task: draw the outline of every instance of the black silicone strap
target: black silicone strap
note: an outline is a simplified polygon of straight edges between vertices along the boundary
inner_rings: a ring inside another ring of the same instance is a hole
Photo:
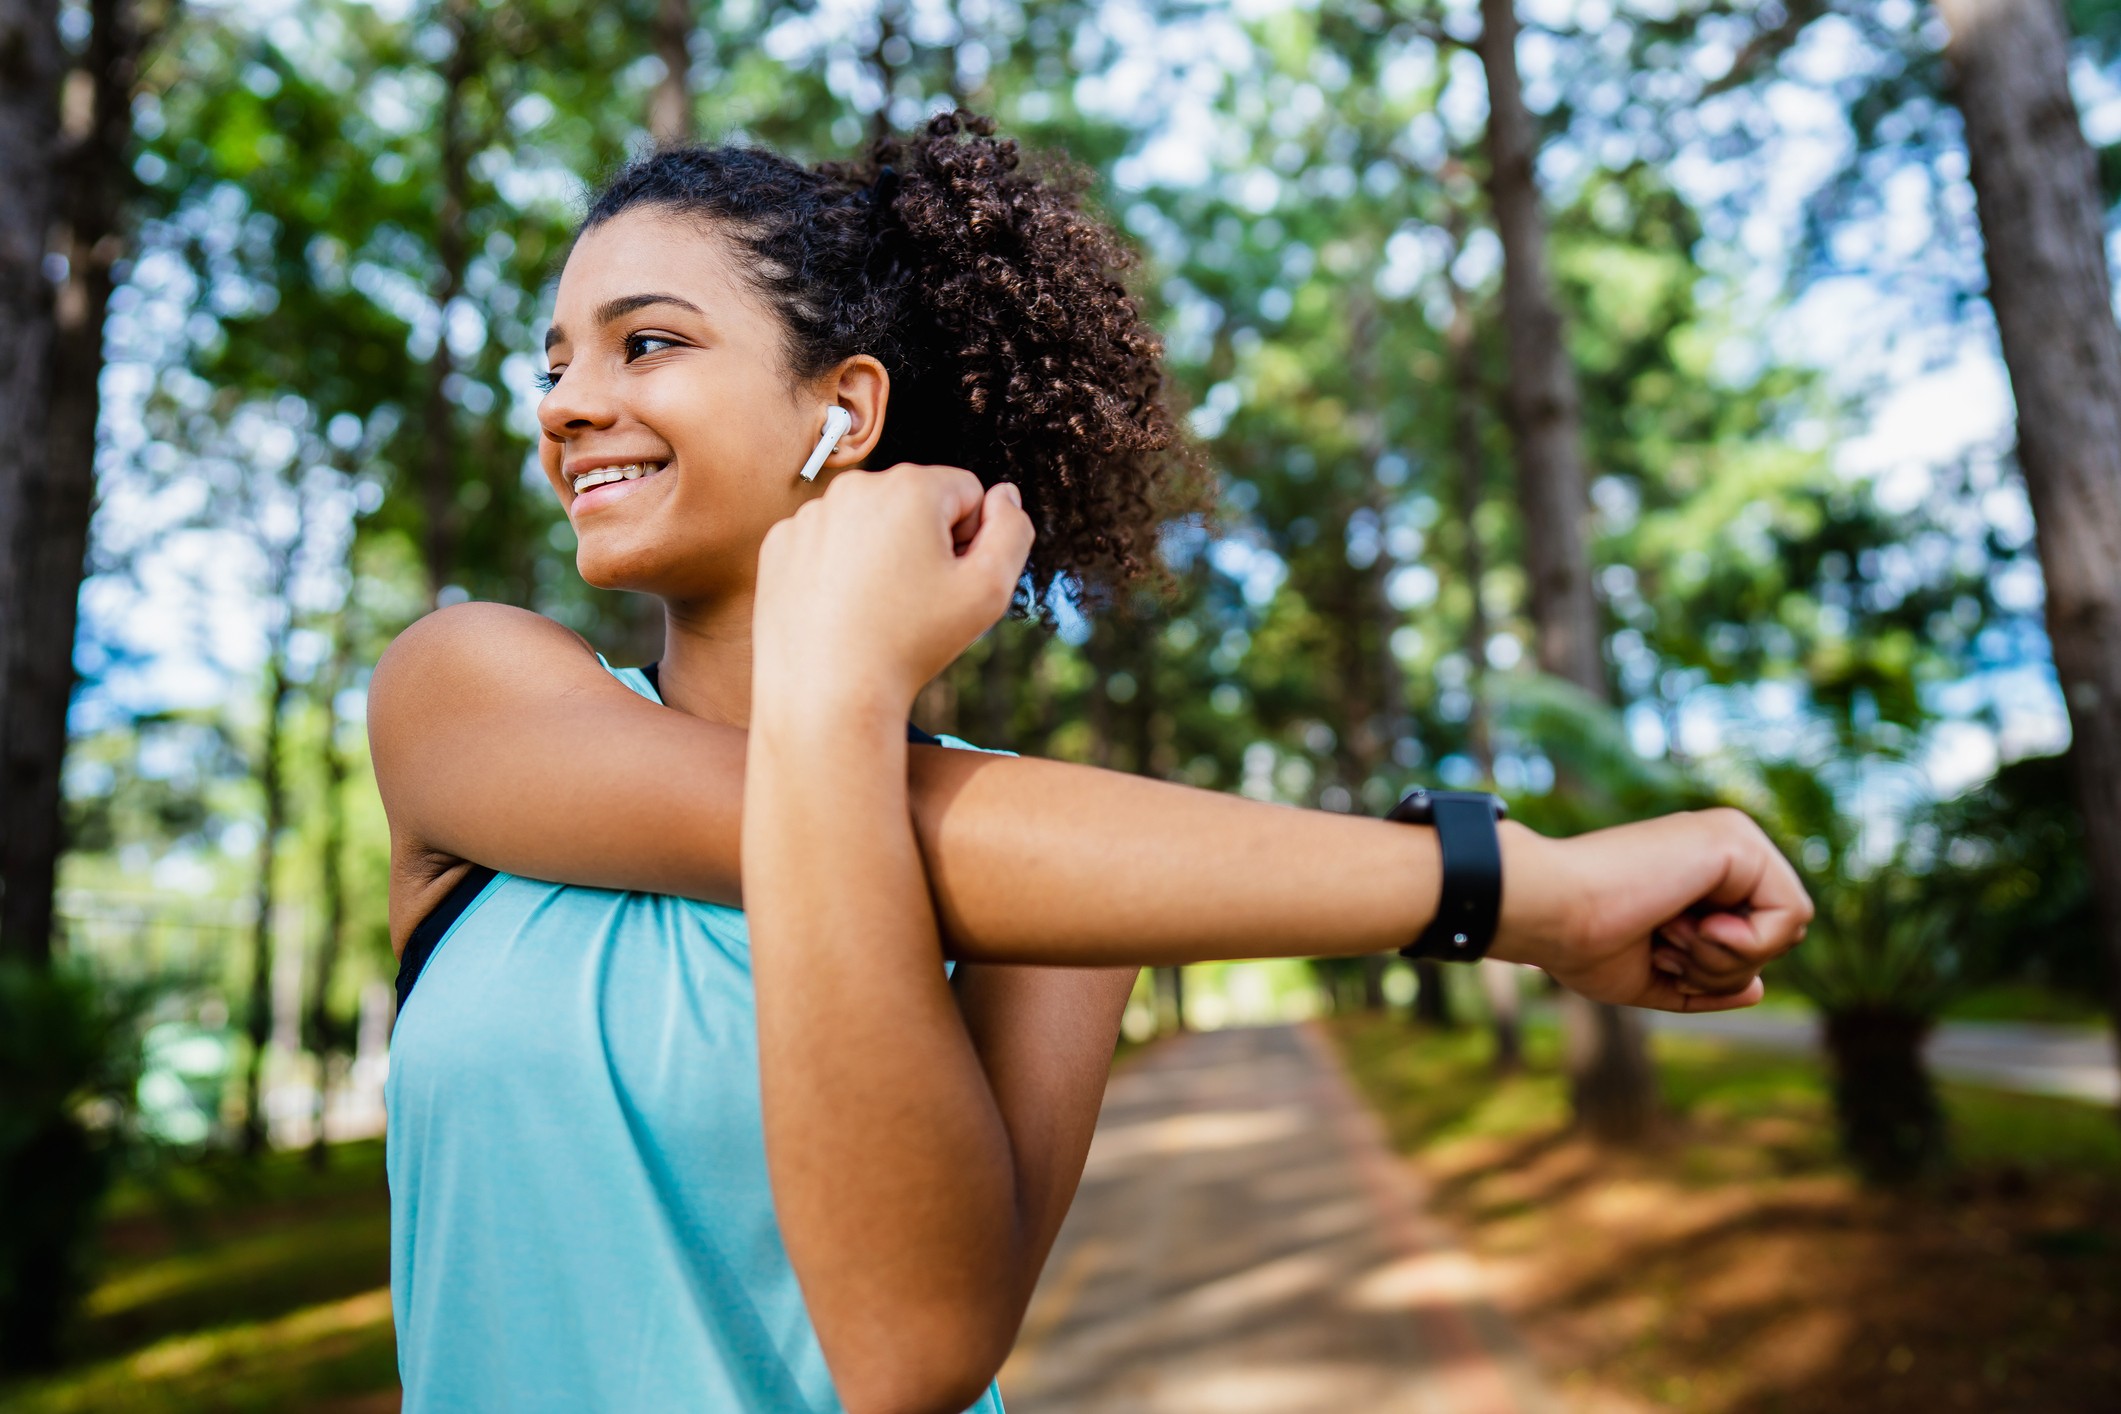
[[[1401,951],[1408,958],[1471,962],[1481,959],[1492,944],[1499,916],[1502,885],[1502,866],[1497,822],[1507,813],[1500,797],[1480,792],[1436,792],[1418,789],[1409,793],[1386,818],[1435,826],[1443,862],[1437,916],[1416,940]]]

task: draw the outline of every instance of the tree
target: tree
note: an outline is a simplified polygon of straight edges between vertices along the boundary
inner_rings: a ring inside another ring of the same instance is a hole
[[[2034,510],[2045,585],[2048,634],[2071,723],[2087,849],[2105,937],[2112,1011],[2121,1028],[2121,554],[2121,330],[2115,323],[2098,170],[2071,97],[2065,20],[2054,0],[1938,0],[1949,29],[1950,90],[1962,114],[1989,281],[1989,293],[2017,406],[2017,457]]]
[[[104,317],[126,239],[134,86],[147,35],[134,0],[93,0],[86,44],[68,76],[64,121],[39,145],[43,124],[27,121],[19,135],[32,159],[51,163],[46,178],[27,175],[25,219],[37,218],[40,192],[51,192],[50,226],[38,229],[34,280],[44,279],[44,230],[56,236],[50,253],[65,271],[53,298],[40,291],[19,292],[20,355],[50,367],[41,391],[36,371],[19,372],[13,408],[23,451],[0,486],[0,532],[9,540],[0,563],[0,677],[0,937],[26,957],[47,957],[52,945],[52,893],[60,850],[60,771],[65,751],[67,710],[74,681],[73,641],[94,490]],[[55,102],[44,76],[47,38],[21,30],[25,101]]]
[[[1508,340],[1510,428],[1515,449],[1530,604],[1541,668],[1603,701],[1610,698],[1588,547],[1589,504],[1582,462],[1580,400],[1559,310],[1547,274],[1547,235],[1535,170],[1539,139],[1517,75],[1515,0],[1482,0],[1483,27],[1478,49],[1488,83],[1488,195],[1504,254],[1503,318]],[[1627,1143],[1644,1138],[1654,1121],[1657,1103],[1656,1079],[1641,1022],[1625,1009],[1566,998],[1572,1035],[1565,1053],[1577,1121],[1601,1139]]]
[[[664,70],[651,95],[646,126],[658,145],[668,147],[690,142],[694,137],[693,96],[690,85],[690,42],[693,29],[692,7],[688,0],[658,0],[654,47]]]
[[[0,795],[12,795],[8,728],[14,696],[13,643],[18,636],[17,546],[31,477],[38,475],[46,455],[51,346],[53,338],[51,287],[45,272],[46,243],[56,206],[59,88],[63,65],[55,0],[0,0],[0,186],[9,196],[0,206],[0,438],[12,451],[0,466]],[[28,900],[10,900],[9,831],[13,811],[0,806],[0,952],[40,961],[49,954],[49,927],[38,933],[31,917],[16,925],[11,914]]]

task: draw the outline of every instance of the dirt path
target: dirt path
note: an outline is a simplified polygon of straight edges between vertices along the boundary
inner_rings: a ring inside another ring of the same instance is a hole
[[[1410,1176],[1390,1154],[1323,1037],[1310,1028],[1277,1027],[1184,1036],[1164,1043],[1121,1071],[1111,1085],[1082,1188],[1000,1382],[1012,1414],[1544,1414],[1554,1409],[1502,1318],[1472,1294],[1479,1286],[1470,1260],[1420,1209]]]

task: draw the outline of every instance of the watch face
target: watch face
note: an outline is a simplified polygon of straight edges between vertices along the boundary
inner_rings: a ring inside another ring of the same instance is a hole
[[[1495,820],[1507,819],[1507,807],[1501,797],[1492,793],[1471,791],[1434,791],[1424,787],[1415,787],[1409,791],[1384,818],[1400,823],[1433,824],[1436,803],[1444,801],[1476,801],[1492,811]]]
[[[1389,821],[1427,825],[1433,823],[1433,794],[1425,788],[1417,787],[1407,793],[1386,816]]]

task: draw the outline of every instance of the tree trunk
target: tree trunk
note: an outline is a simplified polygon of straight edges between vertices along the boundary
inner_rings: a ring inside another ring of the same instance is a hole
[[[44,270],[45,245],[55,216],[60,79],[63,67],[55,0],[0,0],[0,191],[7,193],[0,205],[0,440],[10,451],[0,462],[0,803],[14,798],[8,726],[16,692],[11,667],[19,613],[16,548],[26,486],[45,464],[53,330],[51,287]],[[0,954],[42,962],[49,957],[49,928],[14,923],[14,903],[30,885],[14,885],[9,842],[12,811],[0,804]]]
[[[690,38],[693,26],[691,0],[660,0],[655,32],[655,50],[665,70],[651,94],[647,118],[649,130],[658,147],[673,147],[690,143],[694,137],[693,96],[690,85]]]
[[[123,208],[130,186],[131,104],[142,42],[133,0],[93,0],[90,34],[80,67],[68,74],[59,139],[53,252],[66,261],[66,275],[50,305],[47,392],[15,415],[44,416],[42,435],[21,428],[27,456],[9,461],[17,479],[9,510],[0,510],[0,521],[12,521],[10,582],[0,593],[0,619],[6,620],[5,686],[0,699],[0,933],[10,948],[32,958],[47,958],[53,945],[53,891],[62,843],[60,780],[74,672],[73,647],[92,507],[104,318],[113,284],[113,267],[123,250]]]
[[[1603,697],[1608,696],[1588,550],[1589,503],[1581,454],[1580,403],[1574,370],[1566,348],[1564,322],[1547,274],[1547,233],[1536,175],[1538,140],[1532,116],[1524,105],[1516,62],[1517,26],[1511,0],[1482,0],[1484,32],[1480,47],[1489,92],[1488,187],[1493,216],[1505,255],[1502,296],[1510,375],[1508,402],[1519,465],[1519,488],[1532,616],[1539,633],[1540,666]]]
[[[1419,1024],[1437,1029],[1452,1029],[1456,1022],[1449,995],[1445,964],[1432,959],[1416,959],[1413,964],[1417,989],[1413,1000],[1412,1017]]]
[[[332,1059],[344,1050],[342,1029],[331,1012],[331,993],[345,934],[345,896],[342,860],[345,847],[345,785],[350,769],[338,741],[335,698],[349,676],[352,625],[342,612],[333,664],[323,679],[324,739],[322,744],[324,837],[321,848],[320,893],[323,923],[309,995],[305,1031],[318,1070],[310,1160],[311,1168],[322,1169],[328,1160],[325,1121]]]
[[[1947,47],[1955,99],[1962,112],[1994,310],[2017,407],[2018,460],[2035,517],[2046,588],[2046,618],[2057,672],[2069,713],[2089,860],[2109,968],[2110,1002],[2121,1039],[2121,548],[2121,336],[2112,314],[2112,285],[2104,241],[2104,211],[2094,158],[2071,97],[2065,19],[2053,0],[1938,0],[1951,34]]]
[[[1451,369],[1453,444],[1458,470],[1456,493],[1462,541],[1460,573],[1470,599],[1462,649],[1467,658],[1472,701],[1467,722],[1467,748],[1484,779],[1492,779],[1493,755],[1485,688],[1486,652],[1489,629],[1482,592],[1485,575],[1485,558],[1477,530],[1477,517],[1485,498],[1485,458],[1481,412],[1488,398],[1481,373],[1476,325],[1470,293],[1449,276],[1452,317],[1446,336]],[[1453,211],[1454,253],[1463,247],[1464,224],[1462,213]]]
[[[262,1101],[262,1075],[272,1032],[272,973],[274,946],[273,918],[278,840],[286,825],[286,802],[281,766],[282,727],[290,685],[286,675],[283,629],[273,642],[268,665],[268,689],[265,697],[266,717],[258,774],[264,801],[263,828],[258,847],[254,891],[255,913],[251,943],[251,982],[246,1027],[250,1048],[245,1068],[242,1149],[246,1157],[262,1154],[268,1138]]]
[[[1362,1006],[1365,1011],[1376,1013],[1386,1010],[1387,1000],[1384,984],[1389,958],[1388,954],[1371,954],[1360,959],[1360,983]]]
[[[443,321],[428,369],[422,428],[425,453],[420,470],[425,525],[422,547],[428,573],[430,601],[435,603],[456,574],[463,511],[460,503],[458,418],[450,389],[456,367],[448,340],[449,307],[461,295],[470,252],[467,225],[471,144],[467,130],[465,92],[478,66],[475,8],[470,0],[450,0],[442,15],[452,39],[452,52],[443,67],[439,142],[440,188],[434,239],[438,270],[433,296]]]
[[[1610,701],[1588,552],[1589,505],[1581,456],[1580,404],[1574,372],[1565,345],[1563,320],[1546,271],[1546,230],[1536,178],[1537,134],[1523,101],[1516,60],[1517,25],[1512,0],[1482,0],[1484,32],[1479,46],[1490,94],[1488,193],[1504,254],[1503,307],[1509,348],[1511,429],[1515,446],[1528,583],[1540,667]],[[1640,1020],[1623,1009],[1584,1001],[1570,994],[1563,1002],[1578,1040],[1567,1048],[1572,1102],[1578,1123],[1605,1142],[1638,1142],[1654,1124],[1657,1107],[1655,1078]]]
[[[1905,1183],[1936,1169],[1946,1157],[1947,1141],[1944,1115],[1922,1056],[1922,1045],[1931,1027],[1931,1018],[1887,1012],[1830,1013],[1825,1020],[1825,1039],[1833,1071],[1832,1090],[1843,1149],[1868,1183],[1887,1185]]]
[[[1481,413],[1488,399],[1481,373],[1476,323],[1469,291],[1451,277],[1452,318],[1447,334],[1453,394],[1453,446],[1458,465],[1457,498],[1462,540],[1460,571],[1469,599],[1463,649],[1468,661],[1470,701],[1466,745],[1484,780],[1493,778],[1493,753],[1486,688],[1486,651],[1489,629],[1484,603],[1485,557],[1478,533],[1478,516],[1486,494],[1485,453]],[[1515,1072],[1522,1064],[1522,1027],[1516,976],[1510,964],[1487,958],[1478,965],[1494,1044],[1494,1069],[1499,1073]],[[1452,211],[1453,252],[1463,247],[1465,224],[1462,212]]]
[[[1479,978],[1488,1007],[1494,1044],[1493,1065],[1497,1074],[1507,1074],[1520,1068],[1523,1060],[1521,1005],[1516,965],[1488,957],[1479,963]]]
[[[876,43],[869,56],[869,63],[882,89],[882,101],[872,117],[870,134],[872,141],[881,141],[891,136],[892,122],[890,113],[899,67],[891,58],[892,41],[900,36],[898,5],[894,0],[882,0],[876,10],[877,28]]]
[[[1174,1029],[1179,1032],[1189,1031],[1185,1006],[1184,967],[1173,966],[1153,969],[1158,987],[1168,997]]]

